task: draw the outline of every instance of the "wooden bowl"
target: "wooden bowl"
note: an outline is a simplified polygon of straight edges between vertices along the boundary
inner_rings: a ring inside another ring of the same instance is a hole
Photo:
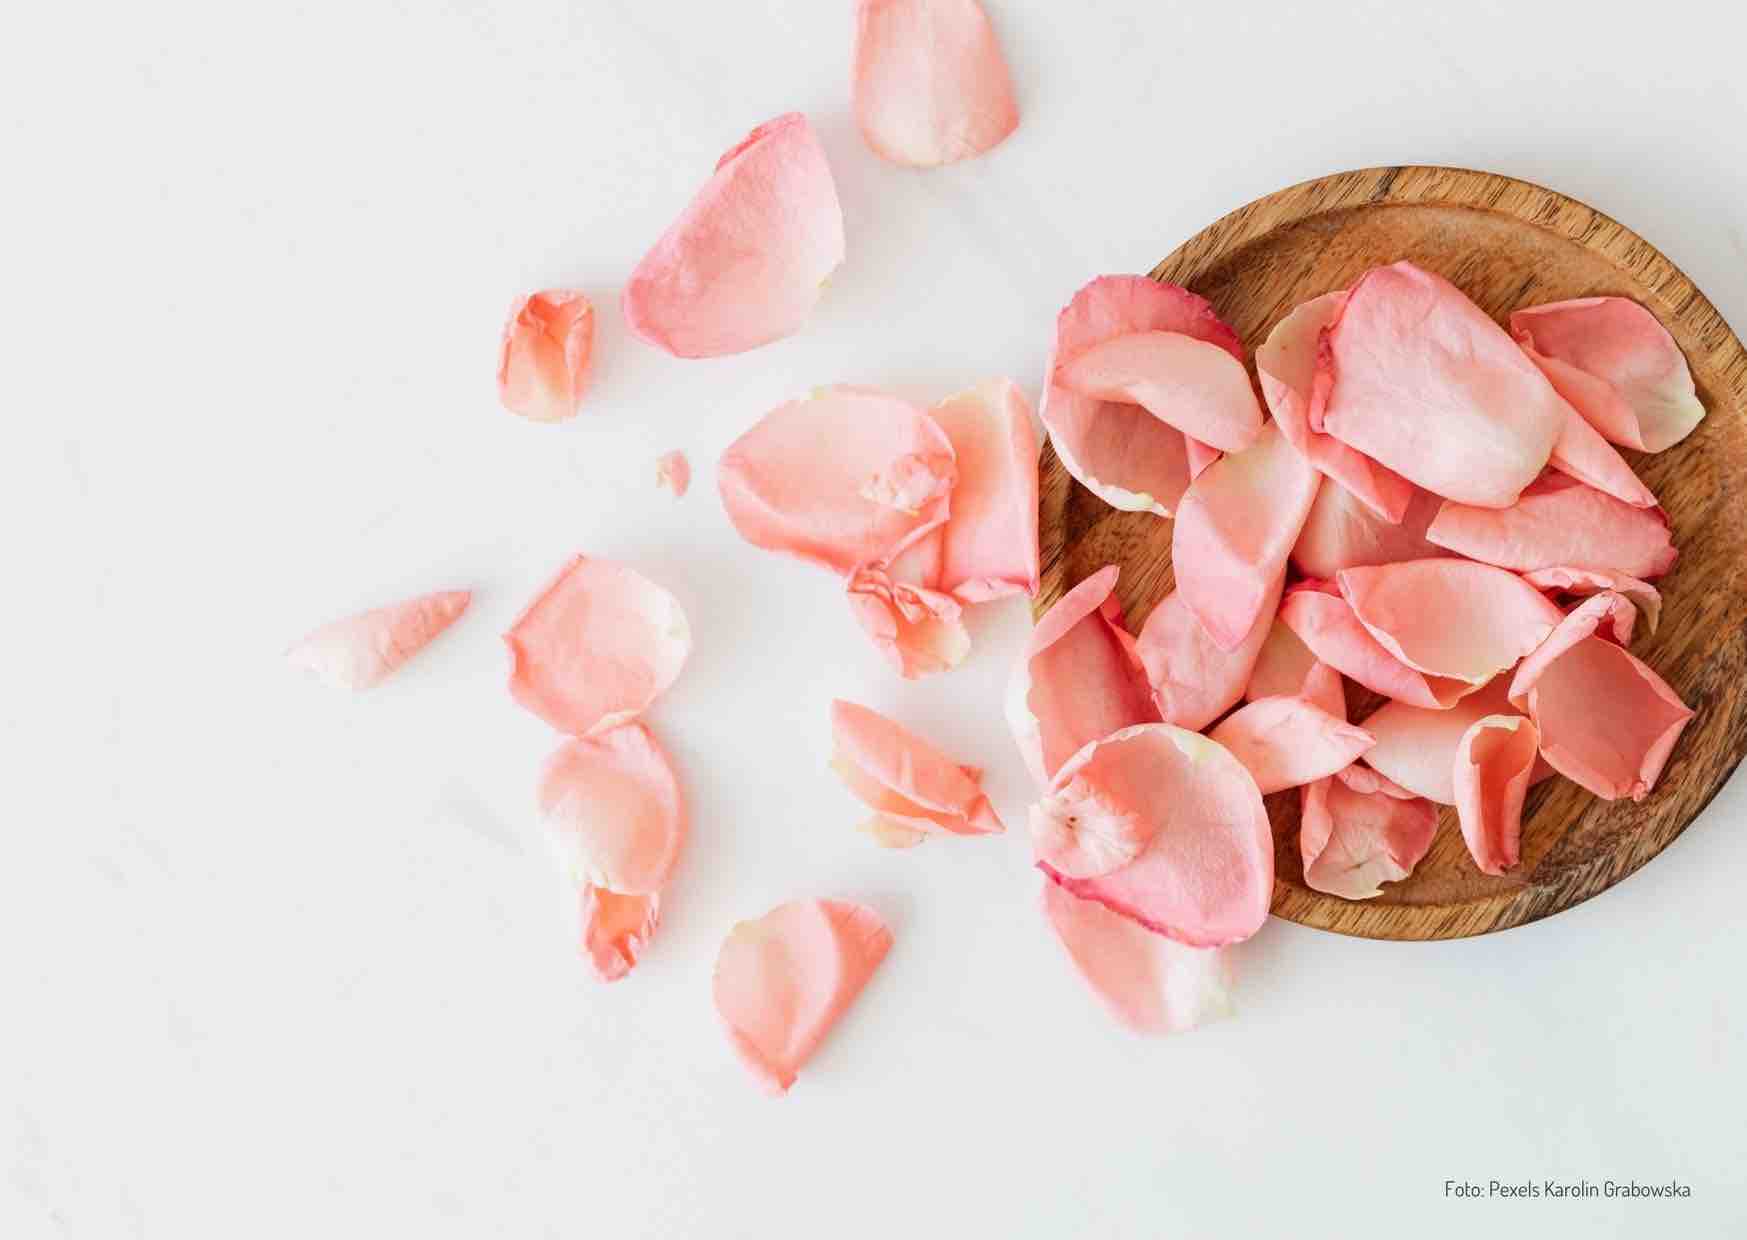
[[[1524,809],[1521,866],[1503,878],[1479,874],[1462,843],[1452,809],[1444,809],[1434,845],[1412,875],[1368,902],[1349,902],[1305,887],[1297,840],[1297,790],[1267,798],[1276,836],[1277,876],[1272,912],[1301,924],[1348,934],[1384,939],[1438,939],[1492,932],[1558,913],[1621,881],[1668,845],[1710,801],[1747,750],[1747,354],[1704,294],[1653,246],[1601,213],[1550,190],[1490,173],[1412,165],[1352,171],[1285,188],[1225,216],[1183,244],[1149,274],[1206,295],[1253,352],[1280,318],[1303,300],[1347,286],[1369,267],[1405,258],[1447,277],[1502,323],[1512,308],[1585,295],[1618,293],[1653,310],[1684,350],[1709,416],[1687,440],[1655,456],[1626,454],[1670,514],[1680,559],[1660,585],[1665,604],[1658,633],[1634,643],[1634,652],[1660,672],[1697,713],[1678,743],[1657,787],[1643,803],[1605,802],[1562,778],[1532,789]],[[1133,632],[1171,586],[1171,523],[1150,514],[1116,512],[1072,480],[1048,446],[1043,452],[1040,507],[1043,572],[1038,614],[1078,581],[1109,562],[1122,565],[1119,596]]]

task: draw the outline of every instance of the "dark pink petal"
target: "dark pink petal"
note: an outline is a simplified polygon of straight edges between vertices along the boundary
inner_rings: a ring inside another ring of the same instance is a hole
[[[1320,489],[1290,556],[1292,564],[1307,577],[1332,579],[1341,569],[1441,556],[1445,552],[1426,540],[1423,534],[1444,501],[1429,492],[1410,487],[1410,497],[1398,523],[1385,522],[1342,485],[1328,481]]]
[[[1590,597],[1604,590],[1611,590],[1628,598],[1637,609],[1649,633],[1655,633],[1660,621],[1661,596],[1655,587],[1634,577],[1612,571],[1562,565],[1523,573],[1525,580],[1544,592],[1558,596]]]
[[[582,949],[599,981],[606,982],[621,980],[633,969],[659,922],[660,894],[624,895],[584,883],[581,888]]]
[[[1232,651],[1221,650],[1191,612],[1178,591],[1171,592],[1154,607],[1143,626],[1136,644],[1162,721],[1192,730],[1201,730],[1241,700],[1270,629],[1281,585],[1277,581],[1254,625],[1242,644]]]
[[[1669,571],[1677,557],[1666,515],[1657,507],[1634,507],[1570,478],[1553,473],[1525,490],[1516,504],[1499,510],[1445,503],[1426,532],[1429,541],[1469,558],[1522,572],[1564,565],[1576,565],[1649,579]]]
[[[1379,895],[1382,884],[1407,878],[1429,849],[1437,829],[1437,810],[1428,800],[1398,793],[1386,780],[1373,784],[1337,775],[1306,786],[1301,795],[1300,853],[1307,887],[1350,900],[1363,900]],[[1364,767],[1351,770],[1367,774]]]
[[[876,154],[896,164],[920,167],[938,166],[979,155],[1003,141],[1017,126],[1019,117],[1005,60],[979,0],[857,0],[852,93],[856,120],[865,141]]]
[[[1038,516],[1038,445],[1030,404],[1015,383],[1001,379],[986,382],[938,404],[929,414],[949,439],[956,459],[957,480],[950,497],[951,515],[941,535],[939,588],[965,602],[981,602],[1013,594],[1036,595],[1039,575]]]
[[[537,801],[548,837],[568,878],[627,896],[657,893],[671,875],[685,837],[687,816],[671,761],[644,726],[633,722],[595,737],[569,740],[549,757],[540,776]]]
[[[589,379],[594,343],[594,311],[586,296],[576,290],[556,289],[534,293],[515,302],[502,334],[497,379],[500,401],[509,411],[537,422],[561,422],[576,415]]]
[[[286,659],[333,687],[357,690],[367,689],[379,684],[444,631],[467,609],[471,599],[470,591],[446,591],[421,596],[330,623],[307,634],[287,650]]]
[[[912,679],[947,670],[961,663],[972,642],[962,620],[962,606],[950,595],[895,580],[888,570],[878,565],[863,565],[852,572],[847,583],[847,596],[854,619],[903,678]]]
[[[1237,453],[1252,444],[1262,428],[1262,413],[1243,362],[1220,345],[1178,332],[1157,330],[1126,333],[1095,344],[1058,366],[1053,382],[1089,399],[1138,405],[1207,447]]]
[[[1427,709],[1446,709],[1473,688],[1464,681],[1422,674],[1385,649],[1359,620],[1333,583],[1305,580],[1285,592],[1278,618],[1303,642],[1317,660],[1372,690],[1393,699]]]
[[[980,778],[974,769],[955,763],[922,738],[880,714],[857,704],[839,700],[832,703],[833,767],[846,786],[885,823],[925,834],[979,835],[1000,832],[1005,829],[980,786]]]
[[[1245,766],[1264,795],[1324,779],[1349,766],[1375,743],[1371,734],[1346,722],[1343,714],[1334,715],[1302,696],[1264,697],[1239,708],[1208,733],[1210,739],[1224,746]]]
[[[1484,873],[1500,876],[1520,859],[1521,810],[1537,757],[1539,737],[1535,724],[1518,714],[1485,716],[1471,724],[1457,745],[1453,782],[1462,835],[1478,868]]]

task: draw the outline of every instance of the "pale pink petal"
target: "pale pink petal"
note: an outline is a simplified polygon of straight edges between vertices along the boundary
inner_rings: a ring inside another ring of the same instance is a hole
[[[879,846],[890,849],[905,849],[916,846],[927,839],[930,832],[913,827],[899,820],[876,814],[857,825],[856,829],[867,836]]]
[[[1624,595],[1611,591],[1602,591],[1590,597],[1566,614],[1552,634],[1516,666],[1509,697],[1519,711],[1528,710],[1528,691],[1546,668],[1577,644],[1595,635],[1622,646],[1629,645],[1635,625],[1637,610]]]
[[[971,648],[970,636],[962,621],[962,606],[951,595],[896,580],[888,570],[876,565],[863,565],[852,572],[847,582],[847,596],[854,619],[903,678],[911,679],[951,669],[960,663]]]
[[[1243,700],[1252,701],[1266,697],[1295,695],[1301,693],[1307,680],[1319,661],[1309,648],[1283,620],[1276,616],[1270,623],[1266,636],[1259,650],[1248,682],[1243,693]],[[1143,653],[1146,634],[1144,630],[1141,637]]]
[[[607,731],[636,717],[675,681],[690,652],[690,628],[677,600],[666,590],[623,564],[578,555],[571,559],[516,620],[504,637],[512,658],[508,689],[519,704],[563,733],[585,736]]]
[[[631,971],[659,923],[660,894],[625,895],[584,883],[580,891],[582,925],[582,949],[599,980],[605,982],[620,980]]]
[[[1627,298],[1589,297],[1513,311],[1510,328],[1564,396],[1608,441],[1647,452],[1658,452],[1684,439],[1705,416],[1688,365],[1677,343],[1650,311]]]
[[[1242,699],[1268,635],[1283,579],[1277,580],[1256,621],[1243,643],[1230,652],[1220,649],[1187,606],[1179,590],[1171,592],[1152,609],[1136,642],[1162,721],[1192,730],[1202,730]]]
[[[1285,570],[1287,557],[1304,524],[1322,478],[1271,424],[1248,450],[1227,455],[1196,478],[1181,501],[1173,531],[1172,554],[1178,590],[1217,646],[1228,651],[1237,648],[1268,609],[1270,592]]]
[[[1041,418],[1064,468],[1090,490],[1116,508],[1169,516],[1192,478],[1186,436],[1136,405],[1094,400],[1052,383],[1058,367],[1089,348],[1115,336],[1144,331],[1177,332],[1218,345],[1242,362],[1243,344],[1204,299],[1180,287],[1139,276],[1103,276],[1084,285],[1058,316],[1055,346],[1047,368]]]
[[[1019,117],[1006,64],[994,32],[978,0],[857,0],[852,92],[856,122],[870,149],[887,161],[906,166],[933,167],[980,155],[1000,143],[1017,127]]]
[[[739,353],[793,334],[802,326],[818,299],[824,281],[844,258],[843,218],[829,165],[815,132],[801,113],[788,113],[760,126],[722,157],[710,179],[636,267],[622,293],[622,309],[630,329],[644,341],[677,357],[699,358]]]
[[[380,683],[450,626],[465,611],[471,600],[471,591],[446,591],[424,595],[329,623],[304,636],[286,651],[286,659],[333,687],[355,690],[368,689]]]
[[[507,410],[534,421],[550,423],[566,420],[576,415],[589,380],[594,342],[594,311],[587,297],[575,290],[554,289],[534,293],[515,302],[502,333],[497,378],[500,401]]]
[[[1514,664],[1547,637],[1562,618],[1558,609],[1517,575],[1492,566],[1455,559],[1433,559],[1343,570],[1336,578],[1342,594],[1361,623],[1382,646],[1403,663],[1426,674],[1482,685]]]
[[[1398,523],[1387,523],[1342,485],[1331,481],[1321,487],[1290,556],[1292,564],[1308,578],[1333,578],[1341,569],[1441,556],[1445,552],[1425,539],[1425,532],[1443,501],[1432,493],[1409,486],[1410,497]]]
[[[1059,365],[1053,382],[1081,396],[1095,400],[1138,405],[1204,445],[1230,453],[1247,448],[1261,431],[1263,417],[1243,362],[1220,345],[1178,332],[1153,330],[1126,333],[1095,344]]]
[[[1009,683],[1005,714],[1032,776],[1041,784],[1047,784],[1062,764],[1086,744],[1133,724],[1158,721],[1159,714],[1134,640],[1123,627],[1120,605],[1113,594],[1119,571],[1113,564],[1085,579],[1066,593],[1039,619]]]
[[[1655,587],[1634,577],[1612,571],[1560,565],[1524,573],[1524,579],[1541,591],[1558,596],[1589,597],[1607,589],[1625,596],[1637,609],[1649,633],[1654,634],[1659,624],[1662,598]]]
[[[1191,437],[1185,437],[1185,453],[1190,481],[1196,478],[1210,465],[1221,458],[1222,452]]]
[[[1038,511],[1038,445],[1030,404],[1018,387],[1007,379],[988,381],[938,404],[929,414],[949,439],[956,461],[957,481],[950,498],[951,515],[940,537],[939,588],[970,604],[1015,594],[1036,595],[1039,577]]]
[[[810,900],[783,904],[757,920],[738,922],[729,933],[718,956],[713,979],[714,1005],[738,1057],[769,1094],[785,1094],[806,1062],[862,990],[891,947],[892,935],[878,914],[866,905],[834,900]]]
[[[1551,467],[1632,507],[1649,508],[1657,504],[1656,497],[1643,483],[1616,449],[1581,415],[1568,407],[1566,419],[1549,461]]]
[[[1122,1026],[1141,1034],[1179,1033],[1230,1014],[1231,962],[1225,949],[1188,947],[1151,931],[1091,900],[1081,899],[1055,883],[1045,881],[1042,896],[1044,914],[1076,969]]]
[[[675,498],[683,497],[689,487],[691,472],[688,459],[683,452],[675,450],[663,454],[657,461],[657,485],[666,488],[671,491]]]
[[[1539,738],[1535,723],[1517,714],[1484,716],[1469,727],[1458,743],[1453,774],[1453,784],[1462,835],[1478,868],[1485,874],[1500,875],[1517,864],[1520,857],[1521,810],[1537,757]]]
[[[1250,937],[1266,919],[1273,888],[1273,839],[1256,782],[1232,754],[1204,736],[1159,722],[1123,729],[1087,746],[1062,767],[1044,800],[1045,807],[1080,784],[1100,787],[1105,804],[1135,815],[1148,842],[1134,859],[1105,875],[1073,879],[1040,861],[1042,870],[1076,896],[1096,901],[1154,931],[1194,947],[1220,947]]]
[[[920,832],[977,835],[1001,832],[1004,827],[981,788],[978,772],[951,761],[925,740],[887,718],[863,706],[840,700],[832,703],[833,768],[851,791],[887,823]]]
[[[1348,779],[1346,771],[1304,787],[1301,797],[1300,849],[1306,886],[1350,900],[1370,899],[1381,893],[1381,884],[1407,878],[1431,846],[1438,826],[1437,810],[1430,801],[1403,793],[1387,780],[1365,781],[1366,768],[1354,767],[1360,778]]]
[[[1458,502],[1491,507],[1508,506],[1545,466],[1567,416],[1564,401],[1506,333],[1446,279],[1403,262],[1371,270],[1356,283],[1323,339],[1310,423],[1322,429],[1423,488]]]
[[[1375,743],[1371,734],[1344,721],[1344,714],[1336,716],[1302,696],[1263,697],[1239,708],[1208,733],[1210,739],[1224,746],[1248,769],[1263,795],[1325,779],[1350,765]]]
[[[1427,539],[1460,555],[1519,572],[1573,564],[1642,578],[1653,578],[1669,571],[1677,557],[1667,517],[1659,507],[1634,507],[1556,472],[1525,490],[1516,504],[1499,510],[1445,503],[1427,530]]]
[[[644,725],[631,722],[599,736],[569,740],[548,758],[540,775],[537,802],[548,837],[566,875],[576,881],[626,895],[645,895],[659,891],[671,874],[685,836],[685,812],[676,776],[667,756]]]
[[[1255,353],[1256,369],[1266,402],[1287,440],[1325,476],[1341,484],[1338,488],[1323,487],[1323,495],[1337,489],[1359,500],[1378,522],[1389,524],[1401,521],[1415,488],[1407,480],[1332,436],[1310,426],[1311,404],[1322,332],[1338,315],[1347,297],[1343,290],[1302,303],[1278,323]]]
[[[1456,755],[1465,732],[1478,720],[1489,716],[1519,713],[1509,704],[1509,676],[1502,676],[1447,709],[1428,709],[1389,701],[1360,723],[1375,739],[1376,743],[1364,756],[1364,762],[1401,790],[1443,804],[1455,804],[1456,797],[1453,776]]]
[[[1333,583],[1306,580],[1285,592],[1278,617],[1310,650],[1316,659],[1373,691],[1393,699],[1428,709],[1447,708],[1472,689],[1466,682],[1442,677],[1428,676],[1408,666],[1381,645],[1361,623]]]
[[[1392,781],[1378,771],[1366,766],[1355,764],[1336,774],[1335,778],[1354,791],[1367,794],[1379,794],[1402,800],[1416,800],[1416,794]]]
[[[788,553],[846,575],[859,564],[888,560],[947,520],[953,475],[952,448],[944,432],[920,409],[900,399],[869,389],[840,386],[818,389],[807,398],[778,406],[727,448],[718,467],[718,486],[728,517],[742,537],[756,546]],[[899,501],[917,501],[911,510]]]

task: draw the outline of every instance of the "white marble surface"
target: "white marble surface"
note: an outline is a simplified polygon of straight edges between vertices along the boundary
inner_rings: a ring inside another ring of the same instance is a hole
[[[1158,3],[989,0],[1020,85],[1023,128],[989,159],[930,173],[885,167],[862,147],[847,116],[848,1],[244,4],[165,3],[21,11],[7,40],[7,427],[7,835],[0,885],[0,1234],[9,1237],[612,1237],[1414,1235],[1741,1235],[1747,785],[1737,779],[1667,853],[1614,891],[1545,923],[1474,941],[1392,946],[1272,923],[1242,951],[1238,1017],[1175,1042],[1124,1037],[1084,993],[1039,920],[1024,834],[884,854],[849,829],[858,812],[824,767],[827,701],[842,694],[892,712],[989,771],[1002,813],[1021,823],[1027,786],[999,717],[999,687],[1027,621],[1017,602],[978,615],[974,657],[952,676],[903,684],[860,642],[828,578],[739,543],[712,492],[717,453],[768,406],[825,381],[876,383],[931,401],[988,374],[1037,384],[1055,308],[1094,273],[1143,270],[1204,223],[1261,193],[1329,170],[1406,160],[1487,167],[1561,188],[1642,231],[1747,328],[1747,174],[1741,21],[1713,3]],[[499,633],[540,579],[573,549],[632,560],[681,596],[698,634],[694,659],[652,720],[683,766],[696,826],[660,935],[633,979],[609,990],[584,978],[530,809],[532,779],[552,737],[503,693]],[[850,256],[805,334],[743,357],[681,364],[627,337],[615,287],[732,141],[785,109],[806,109],[822,131],[845,204]],[[813,893],[870,900],[897,930],[890,961],[785,1102],[762,1099],[732,1060],[710,1012],[709,970],[730,922]],[[524,425],[494,407],[495,334],[515,293],[575,283],[600,306],[599,382],[583,416],[560,429]],[[473,613],[385,689],[356,700],[322,690],[285,668],[277,652],[313,623],[423,589],[474,586]],[[1445,1179],[1681,1179],[1695,1194],[1681,1203],[1446,1201]],[[656,455],[685,448],[700,478],[679,504],[651,484]]]

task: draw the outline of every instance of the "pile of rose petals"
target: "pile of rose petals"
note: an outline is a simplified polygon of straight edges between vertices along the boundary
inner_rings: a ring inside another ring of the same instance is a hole
[[[1520,863],[1523,801],[1531,784],[1558,774],[1608,800],[1649,794],[1692,711],[1628,646],[1640,619],[1651,632],[1659,619],[1658,579],[1677,559],[1668,519],[1617,447],[1657,451],[1690,434],[1704,414],[1678,346],[1644,308],[1615,297],[1519,309],[1507,333],[1443,278],[1402,261],[1287,312],[1254,358],[1269,419],[1258,414],[1235,334],[1192,292],[1136,277],[1102,277],[1082,288],[1060,315],[1042,415],[1057,454],[1076,479],[1117,507],[1171,515],[1175,586],[1131,637],[1115,596],[1115,565],[1079,581],[1041,617],[1013,677],[1007,711],[1015,738],[1041,788],[1030,822],[1037,865],[1050,879],[1045,913],[1080,971],[1123,1021],[1138,1030],[1177,1030],[1223,1010],[1228,963],[1215,958],[1261,926],[1273,888],[1274,853],[1262,796],[1297,788],[1305,883],[1355,901],[1408,876],[1432,845],[1440,805],[1451,805],[1477,870],[1499,876]],[[1357,721],[1347,719],[1347,682],[1387,700]]]

